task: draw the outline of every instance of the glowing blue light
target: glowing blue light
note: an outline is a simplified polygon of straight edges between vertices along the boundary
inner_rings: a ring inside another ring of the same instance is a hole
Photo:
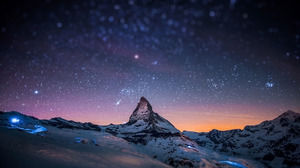
[[[38,94],[39,92],[40,91],[36,90],[35,89],[34,94]]]
[[[10,122],[15,124],[20,122],[20,119],[16,118],[12,118],[11,120],[12,121]]]
[[[188,145],[187,146],[188,148],[192,148],[192,146]]]
[[[76,137],[75,140],[76,143],[81,143],[82,138],[80,137]]]
[[[35,125],[34,127],[36,128],[28,131],[27,132],[31,134],[35,134],[43,132],[46,132],[47,130],[48,129],[40,125]]]
[[[231,161],[220,161],[220,163],[225,164],[238,168],[247,168],[247,167],[239,163]]]
[[[28,133],[33,134],[38,134],[43,136],[43,133],[48,131],[47,128],[46,128],[41,125],[34,125],[34,129],[29,128],[25,128],[15,124],[11,124],[11,127],[10,128],[21,130]],[[18,123],[20,120],[16,118],[12,118],[11,121],[13,123]]]

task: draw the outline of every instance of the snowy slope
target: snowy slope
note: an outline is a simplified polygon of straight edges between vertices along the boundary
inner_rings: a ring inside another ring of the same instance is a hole
[[[18,168],[29,167],[34,168],[38,168],[42,167],[47,168],[59,167],[82,168],[102,168],[113,167],[117,168],[122,167],[126,167],[130,168],[135,167],[169,167],[169,166],[146,155],[140,152],[138,152],[134,145],[129,144],[128,142],[121,138],[116,137],[108,133],[92,130],[73,128],[66,128],[56,127],[44,124],[43,126],[47,128],[46,134],[33,135],[21,129],[11,127],[11,125],[19,124],[19,128],[29,129],[34,124],[41,124],[46,121],[41,121],[35,118],[26,116],[16,112],[9,113],[0,113],[0,155],[1,159],[0,166],[2,168],[7,168],[11,167]],[[20,123],[12,123],[10,118],[16,118],[20,119]],[[64,123],[68,121],[63,120]]]
[[[300,114],[291,111],[287,111],[273,120],[269,121],[265,121],[258,125],[251,126],[247,126],[242,130],[235,130],[223,131],[213,130],[207,133],[200,133],[184,131],[183,134],[196,142],[201,146],[217,151],[251,157],[256,159],[272,167],[300,167]]]

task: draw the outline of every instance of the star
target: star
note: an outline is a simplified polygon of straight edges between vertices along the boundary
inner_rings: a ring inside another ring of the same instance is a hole
[[[38,90],[34,90],[34,94],[37,94],[35,95],[39,94],[39,91]]]
[[[135,54],[134,57],[134,59],[139,59],[139,55],[137,54]]]
[[[60,28],[64,25],[60,22],[57,22],[56,26],[59,28]]]
[[[274,83],[272,82],[266,82],[265,85],[266,88],[272,88],[274,85]]]
[[[117,106],[120,104],[121,100],[120,98],[115,104]]]
[[[158,63],[158,61],[156,60],[152,62],[152,65],[157,65]]]

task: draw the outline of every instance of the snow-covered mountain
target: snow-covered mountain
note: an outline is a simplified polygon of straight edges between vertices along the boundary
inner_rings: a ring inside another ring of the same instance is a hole
[[[141,97],[140,101],[132,114],[129,119],[129,121],[126,125],[131,126],[139,127],[143,125],[147,125],[146,126],[143,130],[144,131],[160,133],[168,133],[173,134],[181,132],[175,128],[170,122],[162,117],[158,114],[154,112],[153,112],[151,104],[150,104],[146,98],[142,97]]]
[[[141,151],[163,162],[175,167],[216,167],[216,161],[208,161],[210,157],[205,156],[201,153],[198,145],[194,142],[181,135],[181,132],[173,126],[170,122],[159,115],[152,110],[152,106],[146,98],[142,97],[139,102],[136,108],[133,112],[126,124],[114,125],[110,125],[102,128],[107,132],[111,133],[116,136],[138,145]],[[201,166],[201,164],[205,165],[207,166]]]
[[[239,129],[226,131],[213,130],[206,133],[201,133],[186,131],[182,134],[197,142],[200,146],[217,151],[251,157],[264,163],[272,167],[295,167],[300,166],[300,114],[292,111],[288,111],[271,121],[265,121],[257,125],[251,126],[247,126],[242,130]]]
[[[141,98],[136,108],[132,114],[131,115],[128,122],[126,124],[114,125],[110,125],[105,128],[106,131],[115,134],[133,135],[140,134],[150,134],[158,136],[159,135],[164,135],[168,134],[172,135],[177,134],[177,135],[181,132],[175,128],[170,122],[162,117],[158,114],[154,112],[153,112],[151,104],[150,104],[146,98],[142,97]]]
[[[13,162],[12,167],[117,167],[194,167],[211,168],[234,167],[238,168],[291,167],[295,167],[299,166],[299,134],[300,136],[299,125],[300,119],[299,114],[290,111],[283,114],[277,118],[271,121],[267,121],[255,126],[247,126],[242,130],[237,130],[223,131],[213,130],[207,133],[199,133],[186,131],[182,133],[177,129],[170,122],[153,111],[152,106],[146,98],[142,97],[130,117],[128,122],[124,124],[101,126],[90,123],[82,123],[63,119],[58,117],[47,120],[41,120],[15,112],[0,112],[0,141],[1,157],[6,162],[1,162],[0,167],[11,167],[9,162]]]

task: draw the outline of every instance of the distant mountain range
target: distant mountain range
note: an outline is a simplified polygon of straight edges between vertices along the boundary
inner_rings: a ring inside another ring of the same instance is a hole
[[[209,132],[205,133],[200,133],[185,131],[182,134],[188,137],[194,141],[199,145],[213,150],[238,155],[236,154],[254,158],[261,161],[267,165],[271,167],[284,167],[281,165],[293,166],[300,165],[300,114],[292,111],[288,111],[273,120],[269,121],[265,121],[257,125],[251,126],[247,126],[242,130],[238,129],[226,131],[213,130]]]
[[[102,145],[112,142],[102,140],[105,136],[110,137],[115,140],[114,146],[119,146],[124,143],[122,139],[126,141],[126,147],[133,151],[130,153],[136,153],[150,158],[144,162],[154,163],[151,165],[144,165],[140,164],[134,165],[119,165],[114,163],[109,167],[161,167],[169,165],[173,167],[236,167],[240,168],[269,167],[276,167],[280,168],[289,167],[300,167],[300,152],[299,148],[300,140],[300,114],[290,111],[284,113],[275,119],[270,121],[265,121],[258,125],[252,126],[247,126],[242,130],[239,129],[226,131],[213,130],[205,133],[200,133],[188,131],[181,132],[177,129],[168,121],[152,110],[152,106],[146,98],[142,97],[133,113],[126,124],[101,126],[90,123],[83,123],[66,120],[62,118],[53,118],[49,120],[41,120],[15,112],[0,112],[0,127],[3,132],[2,135],[8,135],[9,131],[16,130],[22,131],[13,136],[17,139],[23,132],[33,134],[37,134],[31,136],[42,136],[49,146],[55,144],[61,140],[60,136],[66,136],[67,138],[82,144],[92,144],[98,147],[94,149],[100,150]],[[9,140],[0,138],[0,149],[10,150],[9,146],[2,146],[1,140],[9,144]],[[79,151],[72,145],[68,144],[70,150]],[[162,165],[153,162],[151,158],[159,161]],[[95,139],[90,139],[91,135],[98,137]],[[81,137],[75,137],[75,135],[85,135]],[[28,145],[35,142],[27,141]],[[135,162],[140,158],[134,158]],[[17,162],[19,157],[15,156]],[[37,163],[38,167],[43,166]],[[120,153],[125,152],[120,149]],[[9,158],[14,160],[14,156]],[[59,136],[53,136],[58,134]]]

